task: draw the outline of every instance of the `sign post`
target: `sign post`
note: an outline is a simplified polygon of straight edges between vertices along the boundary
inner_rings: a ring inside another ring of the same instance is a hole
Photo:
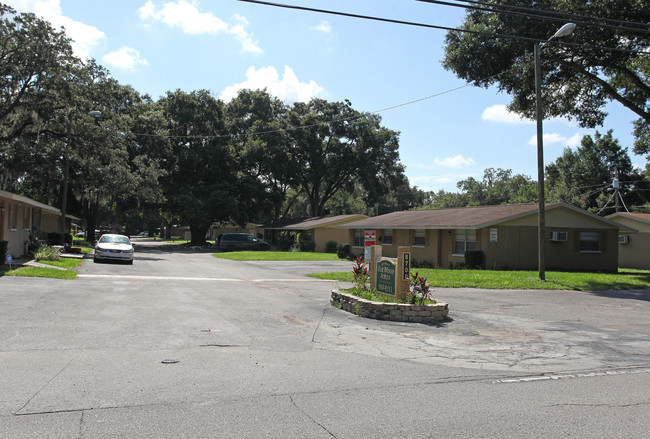
[[[364,256],[364,260],[367,264],[367,262],[371,261],[371,249],[376,243],[376,230],[365,230],[365,239]]]

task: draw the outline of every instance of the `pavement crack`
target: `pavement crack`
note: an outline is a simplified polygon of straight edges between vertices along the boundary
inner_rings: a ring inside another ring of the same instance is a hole
[[[79,434],[78,436],[80,439],[83,438],[83,430],[84,418],[85,412],[83,411],[82,410],[80,415],[79,430]]]
[[[325,314],[328,308],[324,308],[320,319],[313,333],[311,341],[314,343],[316,334],[323,320],[324,320]]]
[[[298,406],[291,395],[288,395],[291,402],[294,407],[315,424],[317,425],[331,436],[331,437],[336,438],[336,436],[323,425],[317,421],[311,416]]]
[[[81,352],[74,357],[57,373],[31,397],[29,399],[24,405],[17,410],[14,414],[17,415],[30,404],[33,399],[37,397],[40,393],[42,391],[47,387],[60,375],[81,355]]]
[[[645,402],[640,402],[625,404],[608,404],[604,403],[598,404],[574,403],[568,403],[556,404],[545,406],[548,408],[573,407],[597,408],[601,407],[610,408],[623,408],[638,407],[648,405],[650,405],[650,401],[643,401]]]

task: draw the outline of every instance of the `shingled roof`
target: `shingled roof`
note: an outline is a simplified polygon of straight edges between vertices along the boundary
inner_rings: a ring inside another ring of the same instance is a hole
[[[614,219],[617,217],[627,217],[631,218],[650,224],[650,213],[628,212],[620,212],[610,215],[606,217]]]
[[[368,218],[366,215],[356,214],[348,214],[350,215],[326,216],[314,217],[283,223],[276,223],[264,226],[264,229],[273,230],[287,230],[292,231],[309,230],[321,227],[332,227],[347,222],[353,221],[356,219]]]
[[[500,205],[424,210],[406,211],[395,212],[345,224],[338,227],[352,229],[375,228],[409,229],[420,228],[430,229],[481,228],[533,214],[537,215],[538,203],[528,203],[526,204]],[[562,206],[599,219],[612,225],[612,222],[565,203],[549,203],[545,205],[547,211]]]

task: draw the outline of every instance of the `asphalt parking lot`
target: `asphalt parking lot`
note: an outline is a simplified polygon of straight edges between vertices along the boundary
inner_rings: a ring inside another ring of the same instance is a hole
[[[84,262],[75,281],[0,277],[0,389],[0,437],[417,437],[641,437],[647,432],[650,374],[650,291],[602,292],[502,291],[438,288],[433,296],[450,304],[450,321],[437,325],[407,324],[364,319],[329,306],[329,293],[336,283],[304,277],[309,272],[351,269],[351,263],[293,263],[239,262],[213,258],[208,250],[175,251],[173,247],[137,240],[135,265]]]

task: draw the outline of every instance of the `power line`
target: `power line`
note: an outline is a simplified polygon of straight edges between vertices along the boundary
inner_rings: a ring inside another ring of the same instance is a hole
[[[466,9],[490,12],[495,12],[504,14],[534,18],[539,18],[553,21],[562,22],[568,19],[577,24],[584,26],[595,26],[613,29],[630,31],[649,34],[648,23],[635,22],[569,13],[502,4],[489,3],[471,0],[456,0],[456,1],[480,6],[470,6],[447,1],[433,0],[415,0],[421,2],[464,8]],[[630,25],[642,27],[626,27]]]
[[[400,20],[343,12],[308,7],[270,2],[259,0],[239,0],[237,1],[288,9],[297,10],[354,18],[405,25],[455,32],[466,33],[487,36],[495,38],[505,38],[536,43],[545,41],[549,44],[553,44],[612,52],[631,53],[637,54],[650,55],[650,51],[643,51],[632,49],[615,48],[603,46],[597,46],[579,43],[572,43],[564,41],[554,40],[547,41],[547,38],[539,38],[527,37],[516,35],[495,33],[461,28],[454,28],[443,26]]]

